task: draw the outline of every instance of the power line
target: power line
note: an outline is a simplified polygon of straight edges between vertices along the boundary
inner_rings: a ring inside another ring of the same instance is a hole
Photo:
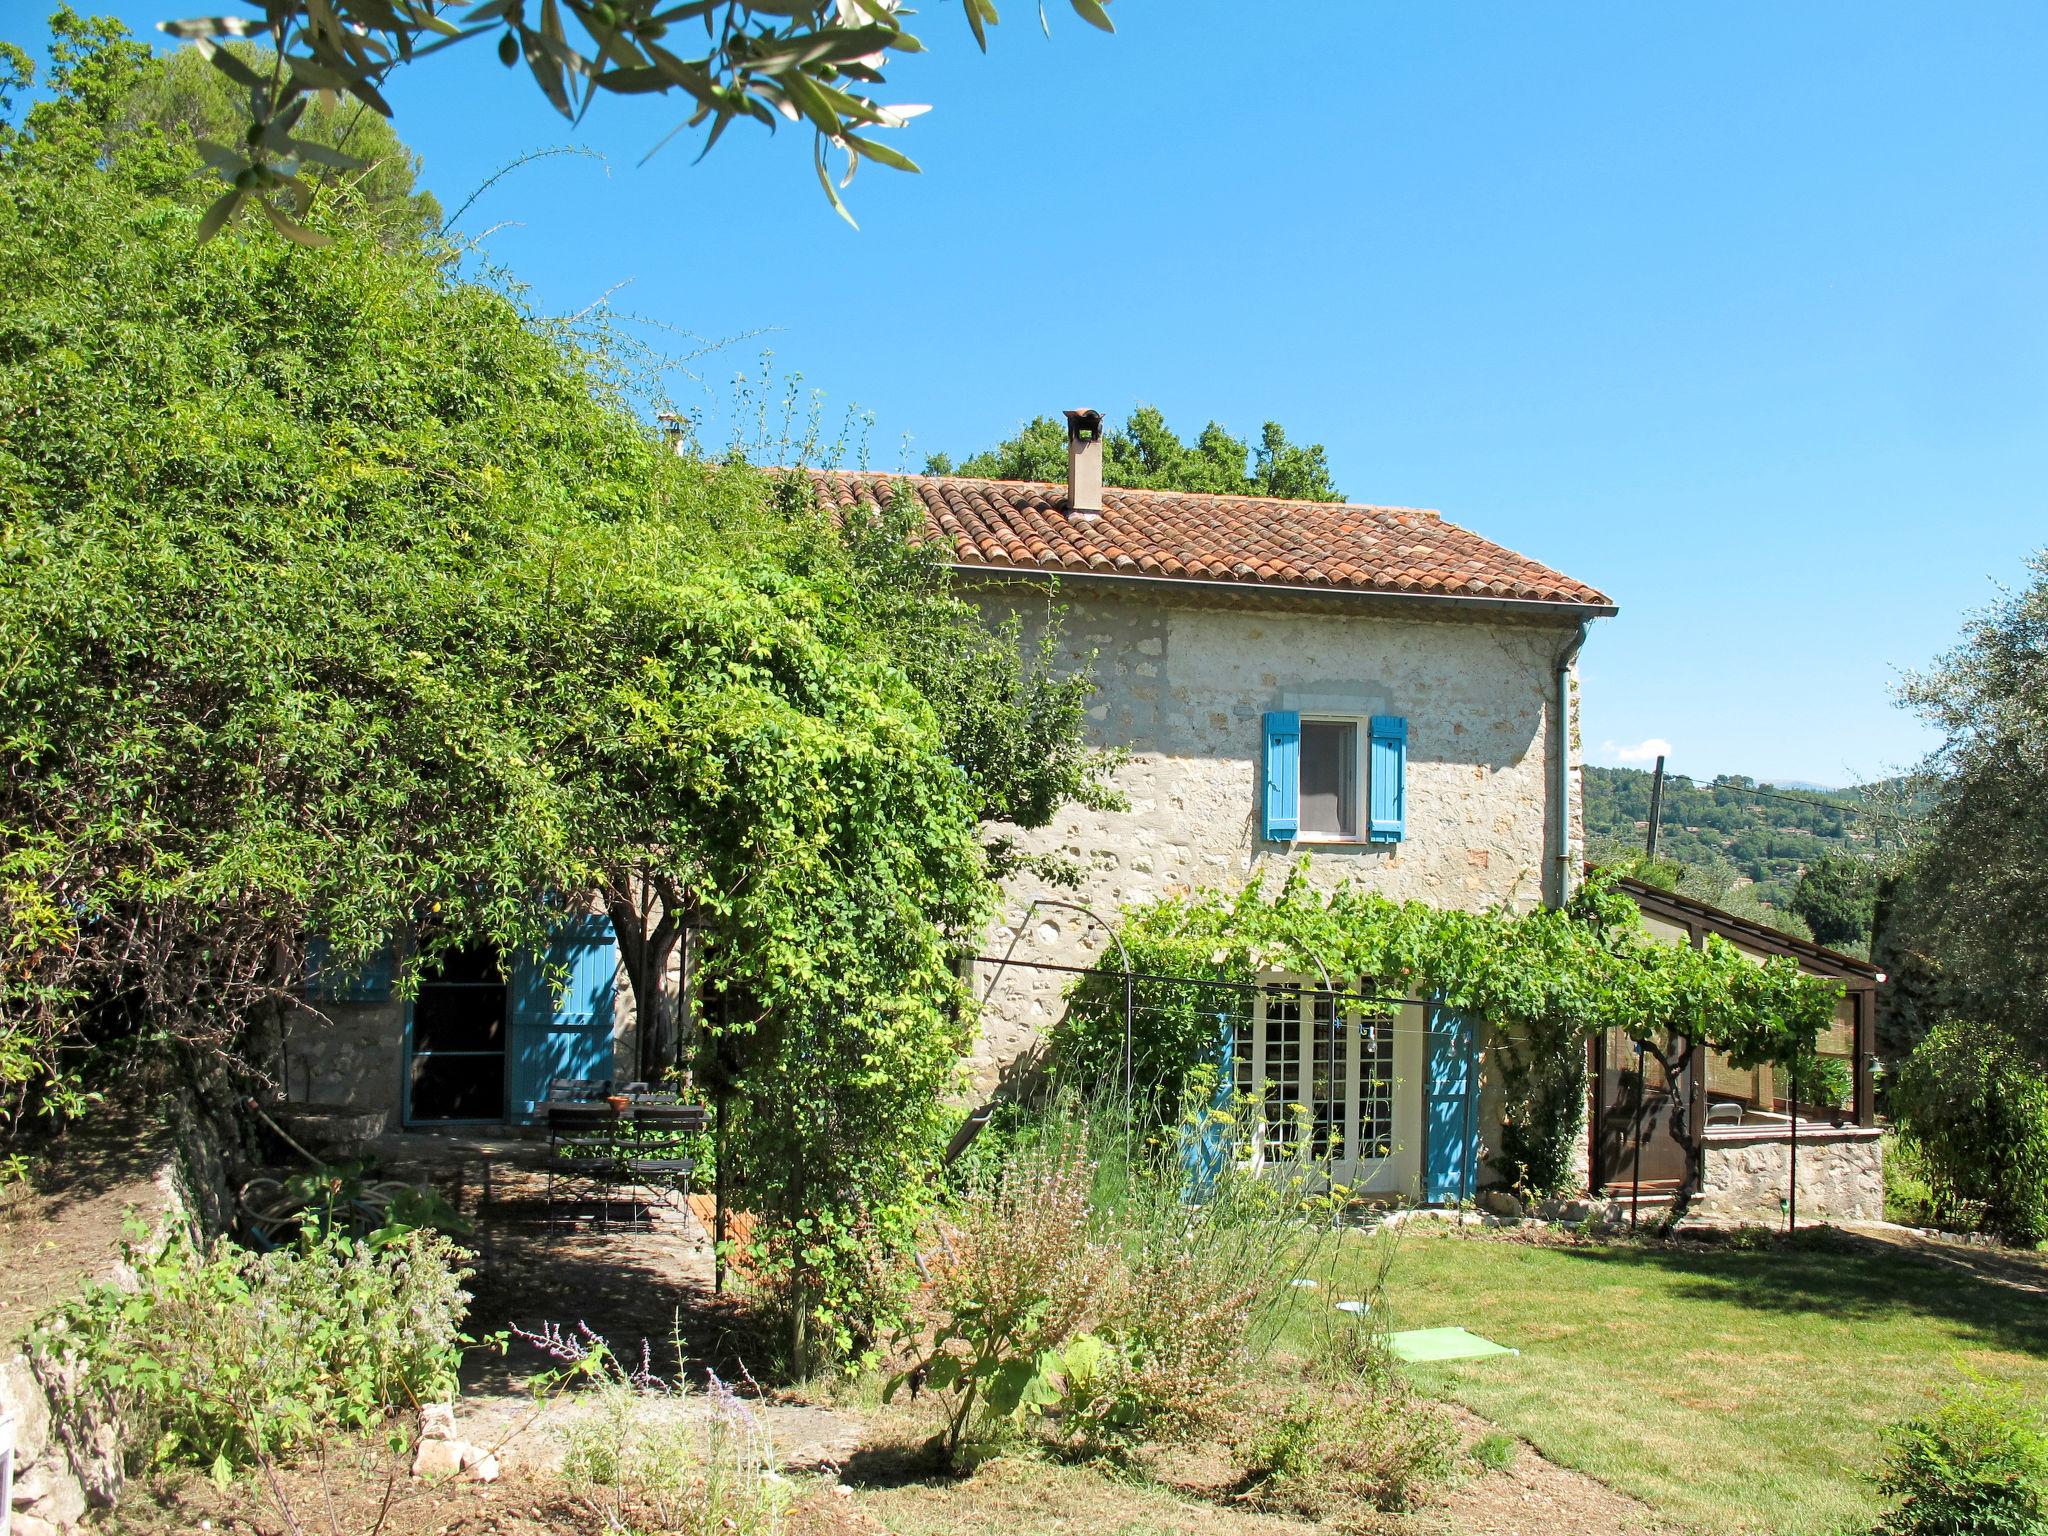
[[[1829,809],[1856,816],[1867,814],[1866,808],[1858,804],[1787,792],[1773,788],[1737,785],[1724,782],[1702,783],[1689,775],[1669,774],[1666,783],[1680,783],[1703,794],[1724,790],[1734,795],[1772,799],[1824,809]]]

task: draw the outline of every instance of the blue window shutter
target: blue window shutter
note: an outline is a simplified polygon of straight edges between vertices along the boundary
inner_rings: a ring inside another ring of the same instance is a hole
[[[1405,776],[1407,749],[1407,720],[1403,717],[1373,716],[1370,722],[1369,793],[1369,838],[1375,842],[1399,842],[1405,837]]]
[[[310,1000],[333,1003],[374,1004],[388,1001],[391,997],[395,957],[393,945],[388,942],[362,961],[354,963],[337,963],[333,958],[331,943],[324,936],[312,936],[307,945],[305,991]]]
[[[593,914],[567,920],[554,931],[545,957],[523,957],[512,978],[513,1113],[519,1118],[530,1118],[541,1110],[550,1081],[560,1078],[606,1082],[613,1078],[614,985],[619,961],[612,925],[606,917]]]
[[[1262,837],[1269,841],[1293,841],[1298,833],[1300,721],[1299,712],[1275,711],[1265,713],[1263,738],[1264,782]]]

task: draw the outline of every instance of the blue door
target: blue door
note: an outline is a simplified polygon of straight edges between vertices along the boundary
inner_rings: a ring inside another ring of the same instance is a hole
[[[1424,1110],[1424,1197],[1429,1203],[1454,1203],[1476,1196],[1478,1150],[1476,1032],[1472,1021],[1459,1012],[1436,1003],[1428,1008],[1426,1091]]]
[[[1234,1105],[1235,1084],[1233,1070],[1238,1030],[1228,1015],[1219,1015],[1217,1043],[1213,1061],[1216,1080],[1208,1109],[1197,1111],[1192,1104],[1188,1105],[1178,1132],[1178,1151],[1185,1174],[1182,1197],[1187,1203],[1200,1204],[1210,1200],[1232,1153],[1236,1138],[1233,1115],[1244,1112],[1244,1107]]]
[[[610,919],[595,914],[567,921],[555,931],[545,957],[524,957],[516,968],[512,988],[512,1084],[510,1112],[513,1119],[527,1120],[538,1114],[553,1078],[601,1080],[613,1078],[613,1003],[618,954]]]

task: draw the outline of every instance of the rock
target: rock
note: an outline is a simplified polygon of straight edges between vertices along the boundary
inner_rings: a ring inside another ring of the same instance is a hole
[[[25,1514],[60,1528],[69,1527],[81,1518],[86,1508],[86,1496],[79,1483],[67,1470],[51,1466],[46,1460],[28,1468],[16,1482],[14,1492],[16,1530]]]
[[[17,1466],[31,1463],[41,1456],[50,1442],[50,1416],[47,1400],[26,1356],[17,1355],[0,1366],[0,1414],[11,1414],[14,1420],[15,1454]]]
[[[456,1438],[456,1425],[453,1404],[435,1403],[422,1406],[419,1415],[419,1431],[421,1440],[452,1440]]]
[[[460,1477],[483,1482],[495,1481],[501,1473],[497,1458],[487,1450],[459,1439],[422,1439],[417,1451],[411,1475],[425,1480],[440,1481]]]
[[[68,1527],[59,1525],[32,1514],[15,1512],[9,1530],[12,1536],[67,1536]]]
[[[1511,1219],[1521,1219],[1525,1214],[1523,1203],[1508,1190],[1485,1190],[1478,1195],[1477,1204],[1482,1211],[1495,1216]]]
[[[430,1480],[445,1480],[459,1475],[463,1469],[462,1451],[466,1448],[460,1442],[441,1439],[421,1440],[418,1447],[412,1470],[413,1477]]]

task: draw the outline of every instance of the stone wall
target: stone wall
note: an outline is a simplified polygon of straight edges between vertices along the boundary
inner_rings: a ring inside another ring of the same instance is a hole
[[[1702,1139],[1702,1187],[1690,1206],[1691,1212],[1710,1219],[1775,1223],[1783,1219],[1791,1169],[1792,1139],[1785,1128],[1764,1126],[1715,1130]],[[1882,1220],[1881,1132],[1875,1127],[1810,1127],[1802,1123],[1797,1140],[1798,1217],[1803,1221],[1853,1222]]]
[[[1013,881],[987,952],[1001,955],[1015,938],[1017,959],[1075,965],[1092,964],[1107,940],[1099,927],[1074,913],[1047,907],[1023,922],[1032,896],[1079,901],[1111,923],[1122,906],[1197,886],[1238,887],[1256,874],[1276,882],[1306,850],[1318,885],[1353,878],[1393,898],[1460,908],[1536,906],[1554,881],[1554,669],[1577,627],[1434,609],[1397,617],[1326,602],[1287,611],[1240,606],[1244,598],[1083,593],[1069,587],[1057,599],[1068,609],[1063,643],[1076,666],[1093,653],[1099,690],[1088,714],[1091,741],[1132,754],[1115,781],[1130,801],[1127,811],[1065,810],[1054,824],[1022,839],[1027,852],[1064,854],[1084,871],[1079,891],[1064,891],[1025,877]],[[1408,719],[1407,836],[1399,844],[1275,844],[1260,840],[1257,820],[1264,712],[1275,709],[1400,715]],[[984,1085],[1031,1051],[1062,1009],[1065,975],[1010,969],[991,993],[974,1065]],[[1043,621],[1048,599],[1027,589],[1002,587],[977,594],[993,618],[1018,612],[1028,628]],[[1578,831],[1577,780],[1568,813]]]

